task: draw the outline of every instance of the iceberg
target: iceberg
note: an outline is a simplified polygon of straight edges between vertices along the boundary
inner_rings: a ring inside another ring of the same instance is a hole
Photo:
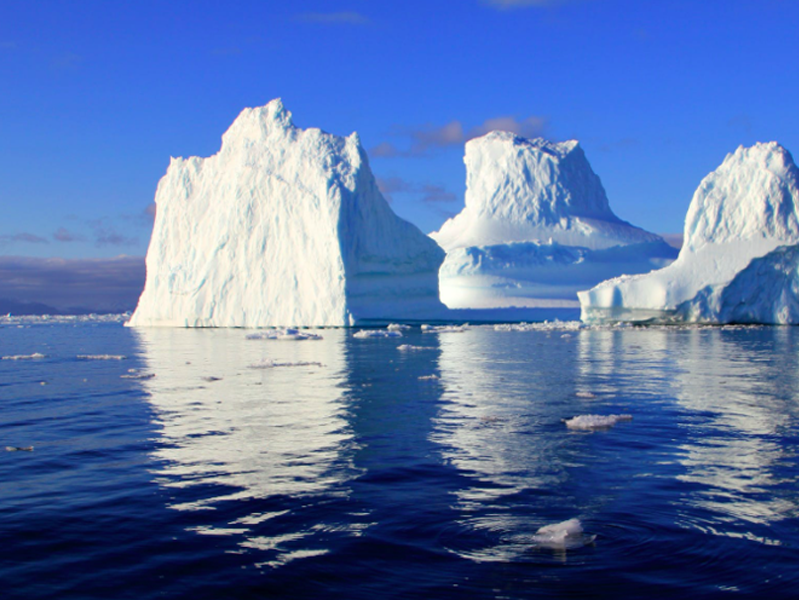
[[[613,321],[651,322],[799,324],[799,218],[797,206],[799,202],[799,172],[789,152],[775,141],[746,148],[742,146],[727,156],[719,167],[703,179],[693,196],[685,219],[684,244],[676,261],[665,268],[644,275],[624,276],[609,280],[579,294],[583,322],[598,323]]]
[[[156,219],[146,259],[146,283],[129,326],[246,327],[348,326],[369,321],[436,318],[445,310],[438,298],[438,271],[445,253],[416,227],[395,215],[380,192],[356,132],[345,139],[314,128],[302,129],[293,126],[290,113],[278,98],[261,107],[244,109],[223,136],[220,152],[207,158],[173,158],[156,191]]]
[[[577,141],[554,143],[541,138],[526,139],[507,132],[495,131],[467,143],[464,160],[467,172],[467,187],[463,211],[443,224],[439,231],[429,234],[448,252],[439,274],[441,300],[450,308],[578,307],[577,292],[624,273],[643,273],[665,266],[676,258],[678,252],[660,237],[622,221],[612,211],[599,177],[594,173]]]

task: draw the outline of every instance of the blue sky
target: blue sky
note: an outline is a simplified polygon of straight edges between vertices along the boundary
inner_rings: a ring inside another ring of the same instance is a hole
[[[0,0],[0,241],[0,255],[81,259],[145,254],[150,232],[153,195],[171,156],[210,155],[218,150],[222,134],[241,110],[281,96],[300,127],[317,127],[343,136],[357,130],[395,211],[428,233],[462,208],[465,183],[463,144],[471,136],[499,127],[558,140],[578,138],[607,191],[613,210],[622,218],[657,233],[679,232],[691,197],[700,180],[740,144],[777,140],[791,150],[799,149],[797,38],[799,3],[792,0],[476,0],[383,2],[378,0],[272,1],[58,1]]]

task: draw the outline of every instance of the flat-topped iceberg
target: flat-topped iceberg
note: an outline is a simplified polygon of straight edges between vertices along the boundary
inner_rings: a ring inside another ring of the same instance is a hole
[[[146,285],[129,324],[197,327],[348,326],[362,321],[434,318],[444,309],[438,299],[437,273],[445,255],[442,250],[414,226],[395,215],[379,191],[356,133],[344,138],[313,129],[298,129],[279,99],[264,106],[244,110],[223,136],[220,152],[208,158],[173,159],[156,192],[156,218],[146,261]]]
[[[591,168],[577,141],[554,143],[540,138],[528,140],[507,132],[495,131],[467,143],[464,160],[467,172],[467,186],[464,210],[431,235],[448,253],[439,275],[441,299],[449,308],[480,308],[578,306],[577,291],[624,273],[640,273],[664,266],[676,257],[677,252],[660,237],[622,221],[611,210],[601,181]]]
[[[792,324],[799,323],[799,195],[799,172],[789,152],[775,142],[757,144],[748,148],[741,147],[726,157],[721,166],[704,178],[694,195],[686,216],[683,247],[677,260],[665,268],[645,275],[625,276],[609,280],[579,294],[584,322],[624,321]]]

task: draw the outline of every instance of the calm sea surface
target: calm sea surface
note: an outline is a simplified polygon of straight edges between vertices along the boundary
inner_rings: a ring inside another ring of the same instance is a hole
[[[0,465],[0,595],[5,599],[148,598],[424,599],[573,597],[578,598],[796,598],[799,582],[799,328],[626,328],[580,329],[574,324],[543,325],[522,332],[475,326],[463,332],[406,330],[401,337],[359,339],[348,330],[315,330],[322,340],[289,341],[246,338],[253,330],[128,330],[120,322],[9,320],[0,321]],[[605,430],[570,430],[563,421],[576,415],[632,415]],[[556,540],[538,530],[577,518],[584,532]]]

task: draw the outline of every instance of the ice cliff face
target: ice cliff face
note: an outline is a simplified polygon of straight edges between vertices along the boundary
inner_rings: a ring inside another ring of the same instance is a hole
[[[677,260],[667,268],[644,275],[609,280],[579,295],[583,321],[594,322],[609,320],[698,322],[799,323],[797,308],[797,289],[799,285],[799,259],[795,245],[799,243],[799,172],[789,152],[775,142],[757,144],[749,148],[741,147],[726,157],[722,165],[703,180],[694,195],[686,217],[684,234],[685,242]]]
[[[244,110],[223,136],[220,152],[208,158],[173,159],[156,192],[156,218],[147,257],[147,283],[129,324],[177,326],[343,326],[370,319],[397,319],[437,314],[443,308],[438,300],[437,272],[445,254],[415,227],[394,214],[379,191],[356,133],[344,139],[315,129],[297,129],[280,100],[274,100],[265,106]]]
[[[521,306],[576,306],[578,290],[623,273],[640,273],[661,267],[676,258],[676,251],[661,238],[622,221],[610,209],[605,191],[576,140],[556,144],[542,139],[528,140],[506,132],[495,131],[467,143],[464,161],[467,169],[467,187],[464,210],[431,235],[448,253],[440,274],[441,299],[451,308],[479,308]]]

